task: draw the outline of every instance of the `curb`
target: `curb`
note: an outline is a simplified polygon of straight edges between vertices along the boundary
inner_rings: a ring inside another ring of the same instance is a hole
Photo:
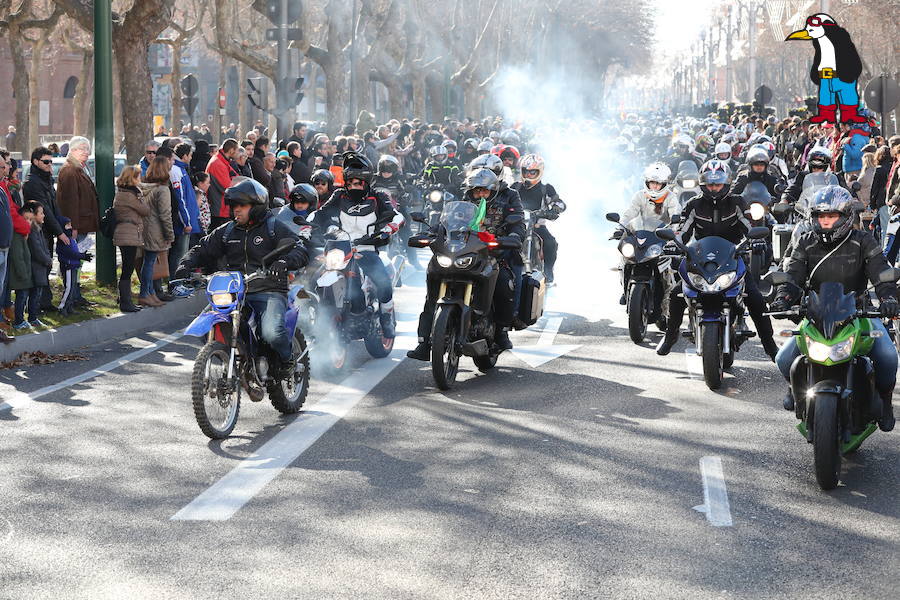
[[[209,303],[205,293],[195,293],[192,298],[175,300],[159,308],[146,308],[136,313],[119,313],[106,317],[93,319],[65,326],[16,337],[16,342],[0,345],[0,362],[11,361],[24,352],[42,351],[49,354],[60,353],[105,341],[126,337],[167,326],[198,314]]]

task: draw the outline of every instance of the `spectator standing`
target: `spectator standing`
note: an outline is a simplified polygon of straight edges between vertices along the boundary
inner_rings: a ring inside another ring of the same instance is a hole
[[[167,261],[156,259],[169,249],[175,238],[171,213],[170,178],[169,160],[159,155],[150,165],[141,188],[149,208],[149,214],[144,217],[143,234],[144,255],[141,270],[141,285],[138,303],[143,306],[162,306],[162,300],[157,296],[154,279],[161,279],[159,272],[154,278],[154,268],[157,262],[164,264],[167,270]]]
[[[205,235],[211,231],[211,213],[207,195],[210,185],[210,178],[208,174],[202,171],[193,174],[192,181],[197,202],[198,208],[198,220],[201,230],[198,234]]]
[[[301,144],[295,141],[290,141],[287,146],[287,151],[292,161],[290,174],[295,184],[307,183],[311,180],[312,171],[304,158]]]
[[[141,176],[143,177],[147,170],[151,161],[156,157],[157,152],[161,145],[160,143],[155,140],[150,140],[145,145],[145,151],[144,155],[140,161]]]
[[[24,234],[14,231],[9,253],[9,266],[7,280],[8,289],[16,292],[16,299],[14,307],[13,329],[19,331],[30,329],[28,323],[24,318],[24,309],[29,300],[33,284],[31,264],[31,255],[28,243],[28,238],[30,234],[33,214],[24,213],[23,217],[27,222],[29,229],[28,233]]]
[[[0,307],[2,307],[4,319],[11,325],[14,321],[14,310],[9,283],[9,265],[14,257],[13,246],[14,234],[18,233],[20,236],[27,237],[30,232],[30,224],[20,215],[18,207],[13,200],[9,192],[7,175],[9,168],[10,153],[5,149],[0,149],[0,194],[6,206],[5,214],[9,217],[12,228],[7,244],[8,252],[5,257],[5,285],[0,288]],[[4,245],[0,243],[0,249]]]
[[[17,134],[15,126],[10,125],[8,128],[8,132],[5,137],[5,146],[10,152],[17,151]]]
[[[43,205],[35,201],[29,201],[24,204],[22,214],[31,224],[31,231],[27,240],[31,263],[31,276],[32,286],[26,295],[23,291],[17,291],[15,306],[17,328],[24,329],[26,325],[31,328],[45,327],[44,323],[40,321],[41,309],[41,300],[44,295],[44,289],[49,287],[49,274],[52,263],[52,255],[43,234],[43,227],[45,215]],[[25,319],[26,308],[28,316],[27,323]]]
[[[73,313],[76,305],[76,298],[80,297],[80,269],[83,260],[90,260],[92,257],[90,253],[81,253],[76,240],[79,233],[73,226],[68,217],[63,216],[59,221],[70,243],[66,244],[58,240],[56,244],[57,257],[60,265],[60,274],[63,284],[63,290],[58,307],[59,312],[62,317]]]
[[[130,165],[125,167],[116,182],[117,187],[113,205],[117,223],[112,243],[119,248],[121,259],[121,269],[118,281],[119,309],[123,312],[136,312],[141,309],[133,303],[131,288],[131,279],[135,269],[138,250],[144,247],[143,239],[144,219],[150,215],[150,208],[144,200],[140,187],[140,168]]]
[[[9,249],[12,242],[13,230],[13,226],[12,217],[10,209],[10,200],[4,191],[0,190],[0,295],[1,297],[6,287],[6,281],[8,270],[8,265]],[[3,324],[0,328],[0,343],[10,344],[14,339],[8,333],[11,327],[11,323],[7,323],[4,315],[0,320]],[[6,165],[4,157],[0,154],[0,172],[5,171]]]
[[[239,176],[250,178],[253,178],[251,167],[248,161],[249,157],[249,153],[252,153],[252,144],[249,148],[239,147],[233,166],[236,170]]]
[[[198,172],[204,171],[212,158],[210,149],[212,145],[204,140],[197,140],[190,163],[190,173],[192,174]]]
[[[253,154],[249,159],[249,162],[253,178],[267,188],[268,188],[271,180],[271,176],[265,166],[266,156],[269,150],[269,139],[262,136],[255,140]]]
[[[210,204],[211,218],[211,227],[215,228],[231,219],[228,205],[224,201],[224,192],[231,184],[232,179],[238,174],[231,161],[236,157],[238,149],[238,142],[233,138],[228,138],[223,142],[222,146],[211,160],[207,166],[206,171],[210,176],[210,185],[207,195]]]
[[[91,142],[82,136],[75,136],[69,142],[69,148],[66,161],[59,174],[57,188],[57,200],[61,214],[69,218],[73,229],[79,233],[76,242],[80,243],[86,238],[87,234],[97,232],[99,224],[99,206],[95,185],[87,173],[85,167],[91,152]],[[92,306],[81,296],[80,287],[75,286],[75,306],[84,307]]]
[[[862,155],[862,167],[857,180],[860,184],[860,189],[858,193],[858,197],[868,208],[870,204],[872,184],[876,168],[875,155],[873,152],[867,152]]]

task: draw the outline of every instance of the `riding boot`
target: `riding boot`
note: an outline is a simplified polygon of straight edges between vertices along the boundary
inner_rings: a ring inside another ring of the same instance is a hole
[[[394,314],[393,306],[394,304],[392,300],[380,305],[380,322],[383,336],[387,338],[391,338],[395,337]]]
[[[858,107],[855,105],[846,105],[840,104],[841,123],[864,123],[868,120],[862,116],[857,114]]]
[[[656,354],[663,356],[669,354],[671,350],[678,340],[686,306],[683,299],[675,294],[671,294],[669,304],[670,312],[665,335],[656,348]]]
[[[893,390],[889,391],[879,391],[879,394],[882,400],[882,415],[878,420],[878,425],[879,429],[885,432],[892,431],[895,425],[895,418],[893,413],[892,398]]]
[[[824,105],[818,104],[818,114],[813,116],[809,120],[811,124],[819,124],[824,122],[828,122],[833,124],[836,123],[836,116],[837,106],[836,104],[828,105]]]
[[[412,359],[424,361],[429,361],[430,359],[431,346],[427,339],[420,337],[418,340],[418,344],[416,348],[407,352],[407,357]]]
[[[791,388],[789,387],[783,399],[783,407],[785,410],[793,412],[795,409],[795,404]]]
[[[498,328],[494,336],[494,341],[497,347],[503,350],[511,350],[513,346],[508,334],[507,330],[504,328]]]
[[[137,312],[141,309],[133,303],[130,281],[124,280],[120,280],[118,283],[119,301],[118,301],[120,312]]]

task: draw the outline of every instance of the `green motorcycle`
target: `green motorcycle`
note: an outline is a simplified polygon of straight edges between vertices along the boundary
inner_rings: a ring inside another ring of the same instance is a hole
[[[845,294],[842,283],[826,282],[821,285],[818,292],[810,291],[798,310],[769,314],[776,318],[801,318],[799,329],[782,331],[783,336],[796,336],[800,355],[791,366],[790,387],[795,403],[795,413],[800,422],[796,427],[813,447],[816,479],[822,489],[829,490],[838,486],[842,456],[856,451],[867,437],[877,429],[876,421],[881,415],[881,401],[875,386],[873,363],[868,355],[882,331],[873,327],[869,319],[881,319],[880,312],[873,310],[859,310],[855,293]],[[887,269],[878,276],[878,283],[890,283],[900,279],[900,269]],[[790,279],[782,272],[772,272],[768,277],[773,285],[788,283]]]

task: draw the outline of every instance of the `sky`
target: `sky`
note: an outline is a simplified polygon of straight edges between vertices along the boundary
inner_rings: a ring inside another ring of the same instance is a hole
[[[698,36],[700,31],[708,22],[712,7],[718,0],[652,0],[656,7],[656,33],[655,37],[660,47],[676,51],[687,49]]]

